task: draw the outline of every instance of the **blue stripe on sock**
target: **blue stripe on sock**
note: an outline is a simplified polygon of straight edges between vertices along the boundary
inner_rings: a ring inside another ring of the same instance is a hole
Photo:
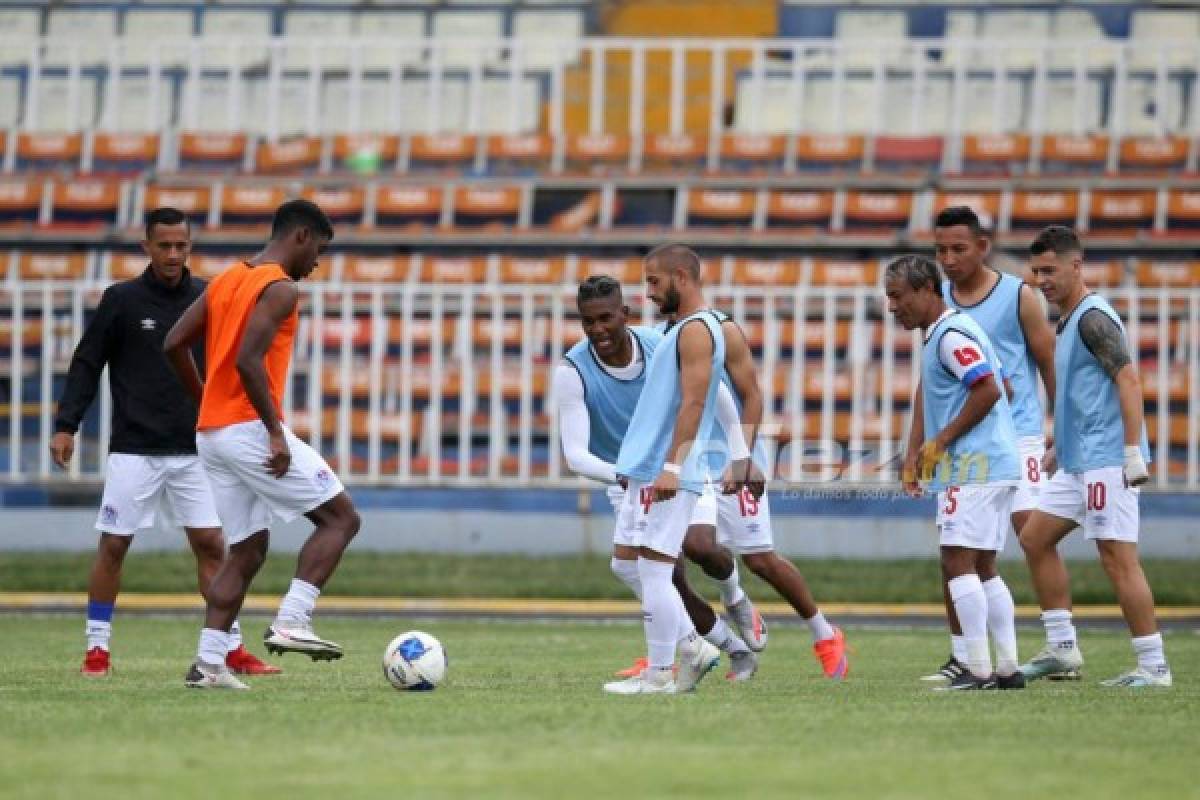
[[[89,601],[87,608],[87,619],[90,620],[104,622],[111,622],[113,616],[115,604],[109,603],[93,602]]]

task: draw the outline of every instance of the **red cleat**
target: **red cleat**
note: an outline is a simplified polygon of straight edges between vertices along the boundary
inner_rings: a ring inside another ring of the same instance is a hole
[[[108,651],[100,647],[94,647],[87,651],[83,664],[80,671],[84,676],[93,677],[106,677],[111,671],[110,655]]]
[[[633,665],[625,669],[615,672],[616,677],[628,678],[640,675],[645,671],[649,663],[647,657],[641,657],[636,659]]]
[[[819,641],[814,644],[814,653],[819,662],[826,677],[835,680],[842,680],[847,676],[849,668],[845,638],[840,628],[834,627],[834,638]]]
[[[264,662],[248,651],[240,644],[236,649],[228,653],[226,659],[226,665],[232,673],[244,675],[273,675],[282,673],[281,668]]]

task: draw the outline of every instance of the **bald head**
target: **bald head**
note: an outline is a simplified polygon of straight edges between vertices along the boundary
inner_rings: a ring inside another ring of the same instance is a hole
[[[697,253],[687,246],[676,243],[668,243],[657,247],[650,251],[645,260],[648,265],[653,265],[666,272],[685,272],[693,282],[699,283],[701,275],[701,262]]]

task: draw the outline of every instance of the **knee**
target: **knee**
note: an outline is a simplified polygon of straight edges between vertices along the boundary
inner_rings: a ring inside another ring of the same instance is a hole
[[[105,566],[111,568],[120,568],[127,553],[130,545],[130,537],[121,537],[106,534],[102,536],[98,550],[98,560]]]
[[[766,579],[772,574],[776,566],[775,561],[776,557],[774,553],[756,553],[743,555],[743,563],[752,573],[761,578]]]
[[[347,540],[352,539],[359,531],[361,527],[361,516],[355,508],[350,508],[344,516],[343,527]]]

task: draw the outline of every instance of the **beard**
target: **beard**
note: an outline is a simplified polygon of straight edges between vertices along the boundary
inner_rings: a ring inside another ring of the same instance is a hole
[[[666,315],[674,314],[678,312],[681,298],[679,292],[672,286],[666,290],[662,303],[659,308],[660,312]]]

